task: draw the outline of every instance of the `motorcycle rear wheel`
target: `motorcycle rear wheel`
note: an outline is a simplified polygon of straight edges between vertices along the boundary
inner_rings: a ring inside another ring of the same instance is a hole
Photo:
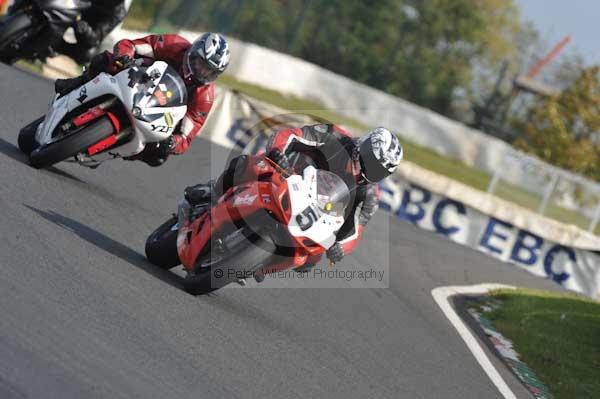
[[[178,229],[172,230],[173,226],[177,223],[177,217],[174,216],[169,219],[152,232],[146,240],[145,249],[145,253],[148,260],[153,264],[163,269],[167,270],[173,268],[181,263],[177,251],[177,243]]]
[[[23,12],[18,12],[13,15],[4,16],[0,24],[0,62],[11,63],[14,59],[18,58],[18,54],[15,53],[11,46],[19,37],[21,35],[27,31],[32,27],[32,21],[29,15]]]
[[[103,116],[79,131],[68,135],[49,144],[41,146],[30,153],[30,164],[36,168],[42,168],[47,167],[83,152],[88,148],[102,140],[107,138],[113,134],[114,128],[110,120],[107,116]]]

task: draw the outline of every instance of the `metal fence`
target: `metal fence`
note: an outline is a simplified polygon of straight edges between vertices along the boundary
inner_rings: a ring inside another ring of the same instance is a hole
[[[514,150],[504,158],[490,181],[487,192],[498,196],[562,222],[576,225],[591,232],[595,232],[600,218],[600,184],[580,176],[548,164],[536,158]]]

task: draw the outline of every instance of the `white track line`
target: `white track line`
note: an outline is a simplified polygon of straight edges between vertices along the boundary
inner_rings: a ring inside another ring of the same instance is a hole
[[[470,294],[479,295],[484,294],[493,289],[506,288],[514,289],[516,287],[499,284],[481,284],[469,286],[453,286],[439,287],[432,290],[432,296],[448,319],[452,324],[468,347],[477,361],[498,389],[505,399],[517,399],[515,395],[511,390],[493,365],[476,339],[449,302],[450,296]]]

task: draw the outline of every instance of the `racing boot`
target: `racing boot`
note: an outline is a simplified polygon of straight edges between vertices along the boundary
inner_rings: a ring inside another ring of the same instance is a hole
[[[191,206],[196,206],[205,203],[209,203],[214,205],[218,200],[219,196],[216,190],[216,185],[214,180],[210,180],[209,182],[195,185],[187,187],[184,191],[184,198],[189,202]]]
[[[109,71],[110,67],[114,61],[107,51],[94,55],[92,58],[87,68],[84,68],[84,72],[80,76],[68,79],[57,79],[55,82],[55,92],[61,96],[63,96],[67,94],[78,87],[91,80],[103,71]]]
[[[57,79],[55,82],[55,92],[61,96],[63,96],[69,93],[75,89],[81,86],[88,81],[86,74],[83,74],[77,77],[64,79]]]

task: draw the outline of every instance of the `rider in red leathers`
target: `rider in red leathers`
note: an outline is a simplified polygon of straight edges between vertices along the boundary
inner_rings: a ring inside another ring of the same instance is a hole
[[[305,163],[311,163],[317,168],[333,172],[342,178],[348,186],[351,195],[350,204],[346,210],[345,222],[337,233],[335,244],[327,250],[327,258],[333,262],[338,262],[347,254],[354,250],[362,235],[364,228],[378,208],[378,182],[393,173],[403,156],[402,146],[395,135],[385,128],[379,127],[359,138],[354,138],[346,131],[335,125],[320,124],[282,130],[273,135],[269,141],[266,150],[267,156],[288,172],[293,172],[289,161],[294,164],[296,170],[302,170]],[[256,178],[252,173],[252,165],[248,165],[250,157],[243,155],[233,159],[220,177],[214,183],[191,186],[185,190],[185,197],[192,205],[205,201],[209,195],[213,201],[233,186]],[[295,270],[309,270],[319,261],[320,255],[308,259],[303,267]],[[289,261],[284,264],[269,266],[268,272],[289,267]],[[264,277],[255,275],[256,280],[261,282]]]
[[[115,44],[113,53],[105,52],[96,55],[83,75],[70,79],[58,79],[55,83],[56,92],[63,95],[87,82],[102,72],[115,73],[133,63],[135,59],[141,59],[149,63],[155,60],[164,61],[179,71],[185,82],[188,90],[187,112],[178,129],[170,138],[158,144],[150,143],[136,159],[140,159],[152,166],[160,166],[170,154],[183,154],[188,150],[192,141],[198,134],[206,120],[214,101],[214,81],[227,67],[230,57],[229,46],[224,37],[214,33],[205,33],[191,44],[181,36],[171,34],[161,35],[152,35],[133,40],[124,39]]]

